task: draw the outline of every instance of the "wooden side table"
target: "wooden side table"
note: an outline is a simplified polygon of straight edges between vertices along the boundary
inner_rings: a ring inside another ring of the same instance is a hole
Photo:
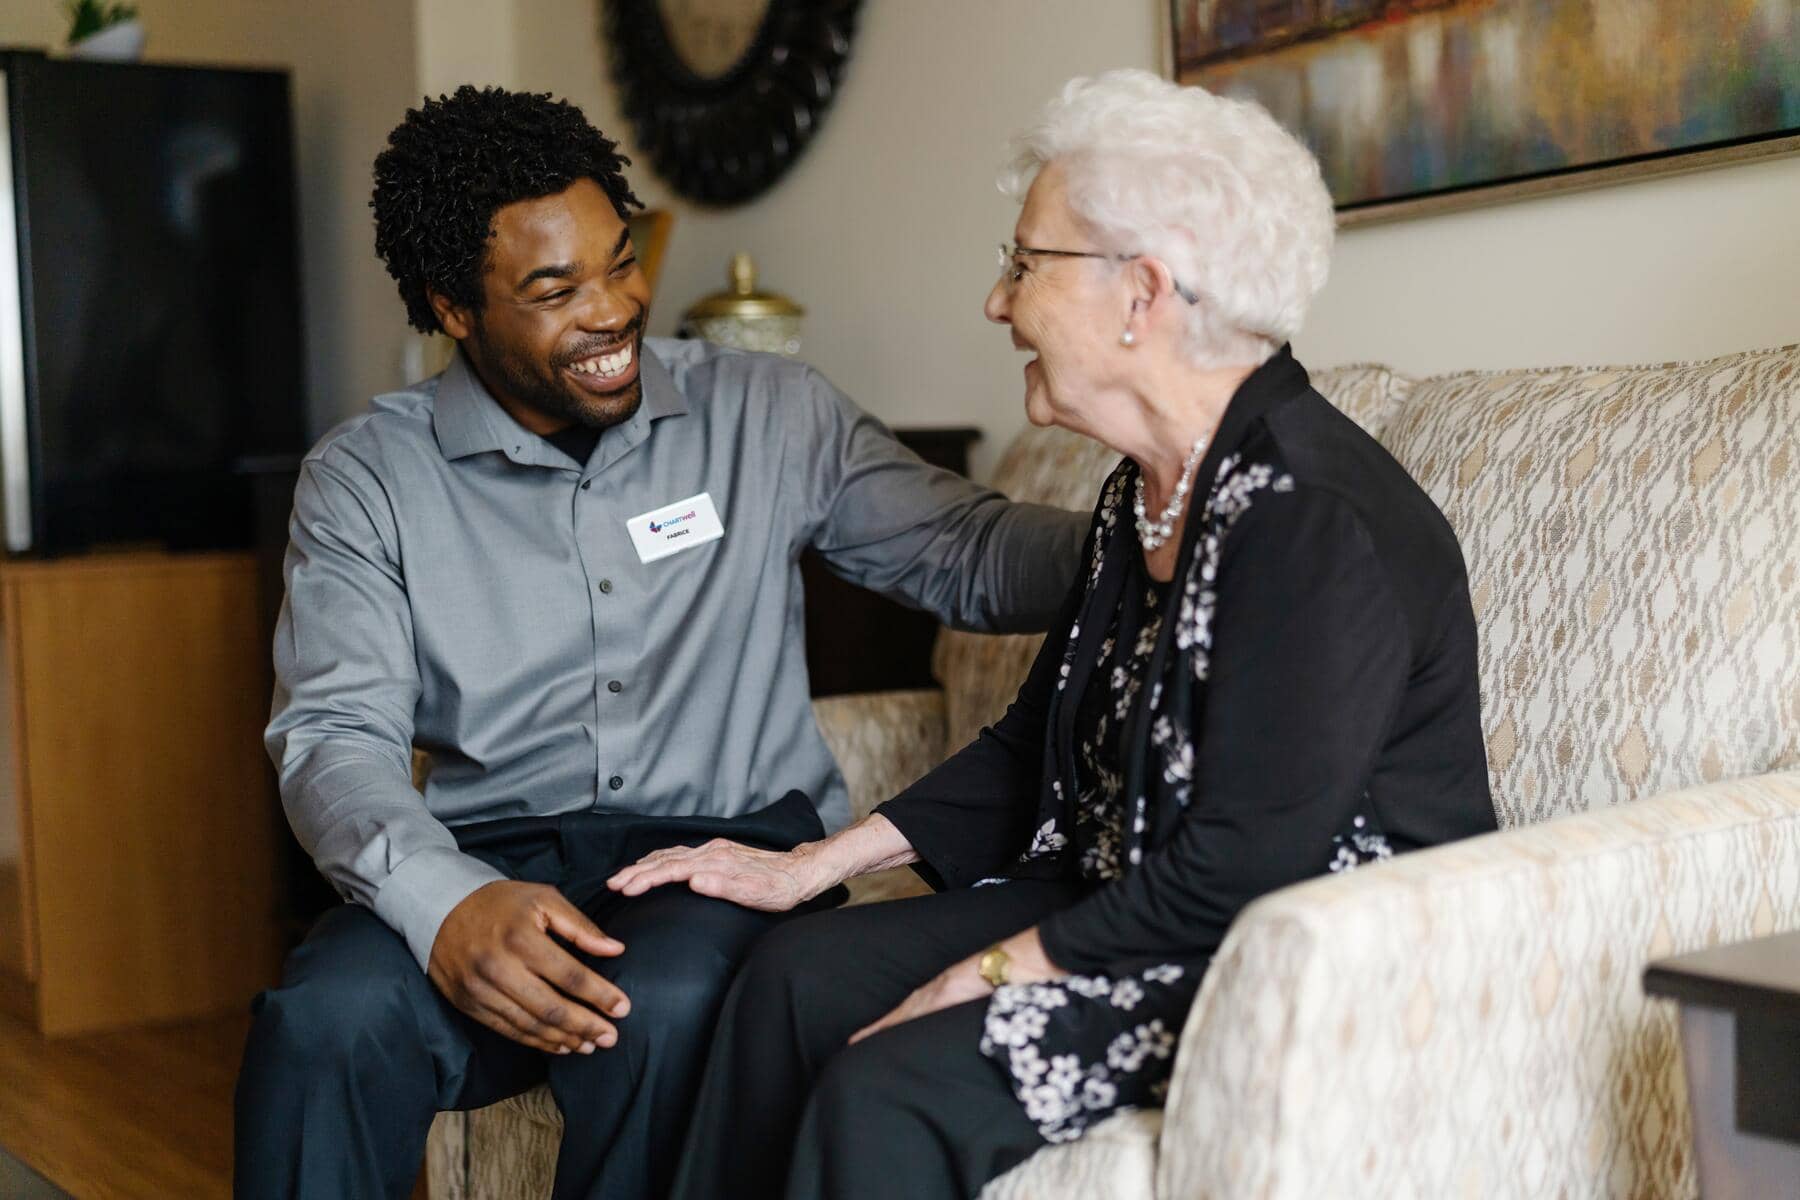
[[[1650,964],[1644,976],[1645,993],[1678,1000],[1684,1061],[1693,1118],[1695,1155],[1701,1194],[1710,1200],[1800,1197],[1800,930],[1705,950]]]

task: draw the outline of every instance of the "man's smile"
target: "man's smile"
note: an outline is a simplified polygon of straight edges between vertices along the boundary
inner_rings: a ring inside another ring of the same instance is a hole
[[[627,341],[615,350],[594,353],[570,363],[562,368],[562,372],[572,377],[583,390],[598,394],[612,394],[631,384],[638,377],[638,358],[633,341]]]

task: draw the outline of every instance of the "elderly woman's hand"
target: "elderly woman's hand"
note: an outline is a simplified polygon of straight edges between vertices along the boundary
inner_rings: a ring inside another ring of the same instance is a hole
[[[970,1001],[987,997],[994,990],[979,973],[980,953],[954,964],[917,989],[889,1013],[853,1034],[849,1040],[853,1044],[893,1026]],[[1044,950],[1037,928],[1033,926],[999,943],[1009,961],[1008,983],[1034,983],[1064,977],[1067,973],[1052,961]]]
[[[608,879],[609,888],[624,895],[637,896],[657,886],[684,882],[694,892],[764,911],[779,912],[791,909],[856,876],[919,861],[908,840],[884,815],[877,813],[819,842],[806,843],[785,852],[767,851],[718,838],[696,847],[674,847],[653,851]]]
[[[876,1021],[854,1033],[849,1040],[852,1045],[886,1029],[990,994],[993,990],[977,971],[978,958],[972,957],[951,966],[913,992],[898,1006]]]
[[[608,887],[627,896],[638,896],[652,888],[671,883],[685,883],[697,894],[728,900],[752,909],[771,912],[787,911],[833,887],[837,881],[821,870],[806,845],[789,852],[772,852],[717,838],[697,847],[673,847],[655,851],[610,877]]]

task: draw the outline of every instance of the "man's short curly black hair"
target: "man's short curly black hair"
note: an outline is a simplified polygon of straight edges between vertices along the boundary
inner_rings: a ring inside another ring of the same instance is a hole
[[[630,160],[617,152],[617,144],[592,126],[578,107],[550,96],[463,85],[452,95],[427,100],[390,133],[387,146],[375,159],[373,198],[377,252],[397,283],[411,326],[427,334],[441,329],[426,297],[429,288],[478,313],[483,302],[481,277],[496,211],[510,203],[557,194],[581,178],[592,179],[604,190],[622,219],[642,206],[621,173]]]

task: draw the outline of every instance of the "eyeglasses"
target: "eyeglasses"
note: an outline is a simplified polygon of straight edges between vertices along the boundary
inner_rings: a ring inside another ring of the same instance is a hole
[[[1024,269],[1021,259],[1030,256],[1043,256],[1069,258],[1091,258],[1126,262],[1140,256],[1132,254],[1108,254],[1097,252],[1041,248],[1002,243],[998,247],[998,261],[1009,288],[1022,280]],[[1171,282],[1177,294],[1190,305],[1198,304],[1199,296],[1171,277]]]

